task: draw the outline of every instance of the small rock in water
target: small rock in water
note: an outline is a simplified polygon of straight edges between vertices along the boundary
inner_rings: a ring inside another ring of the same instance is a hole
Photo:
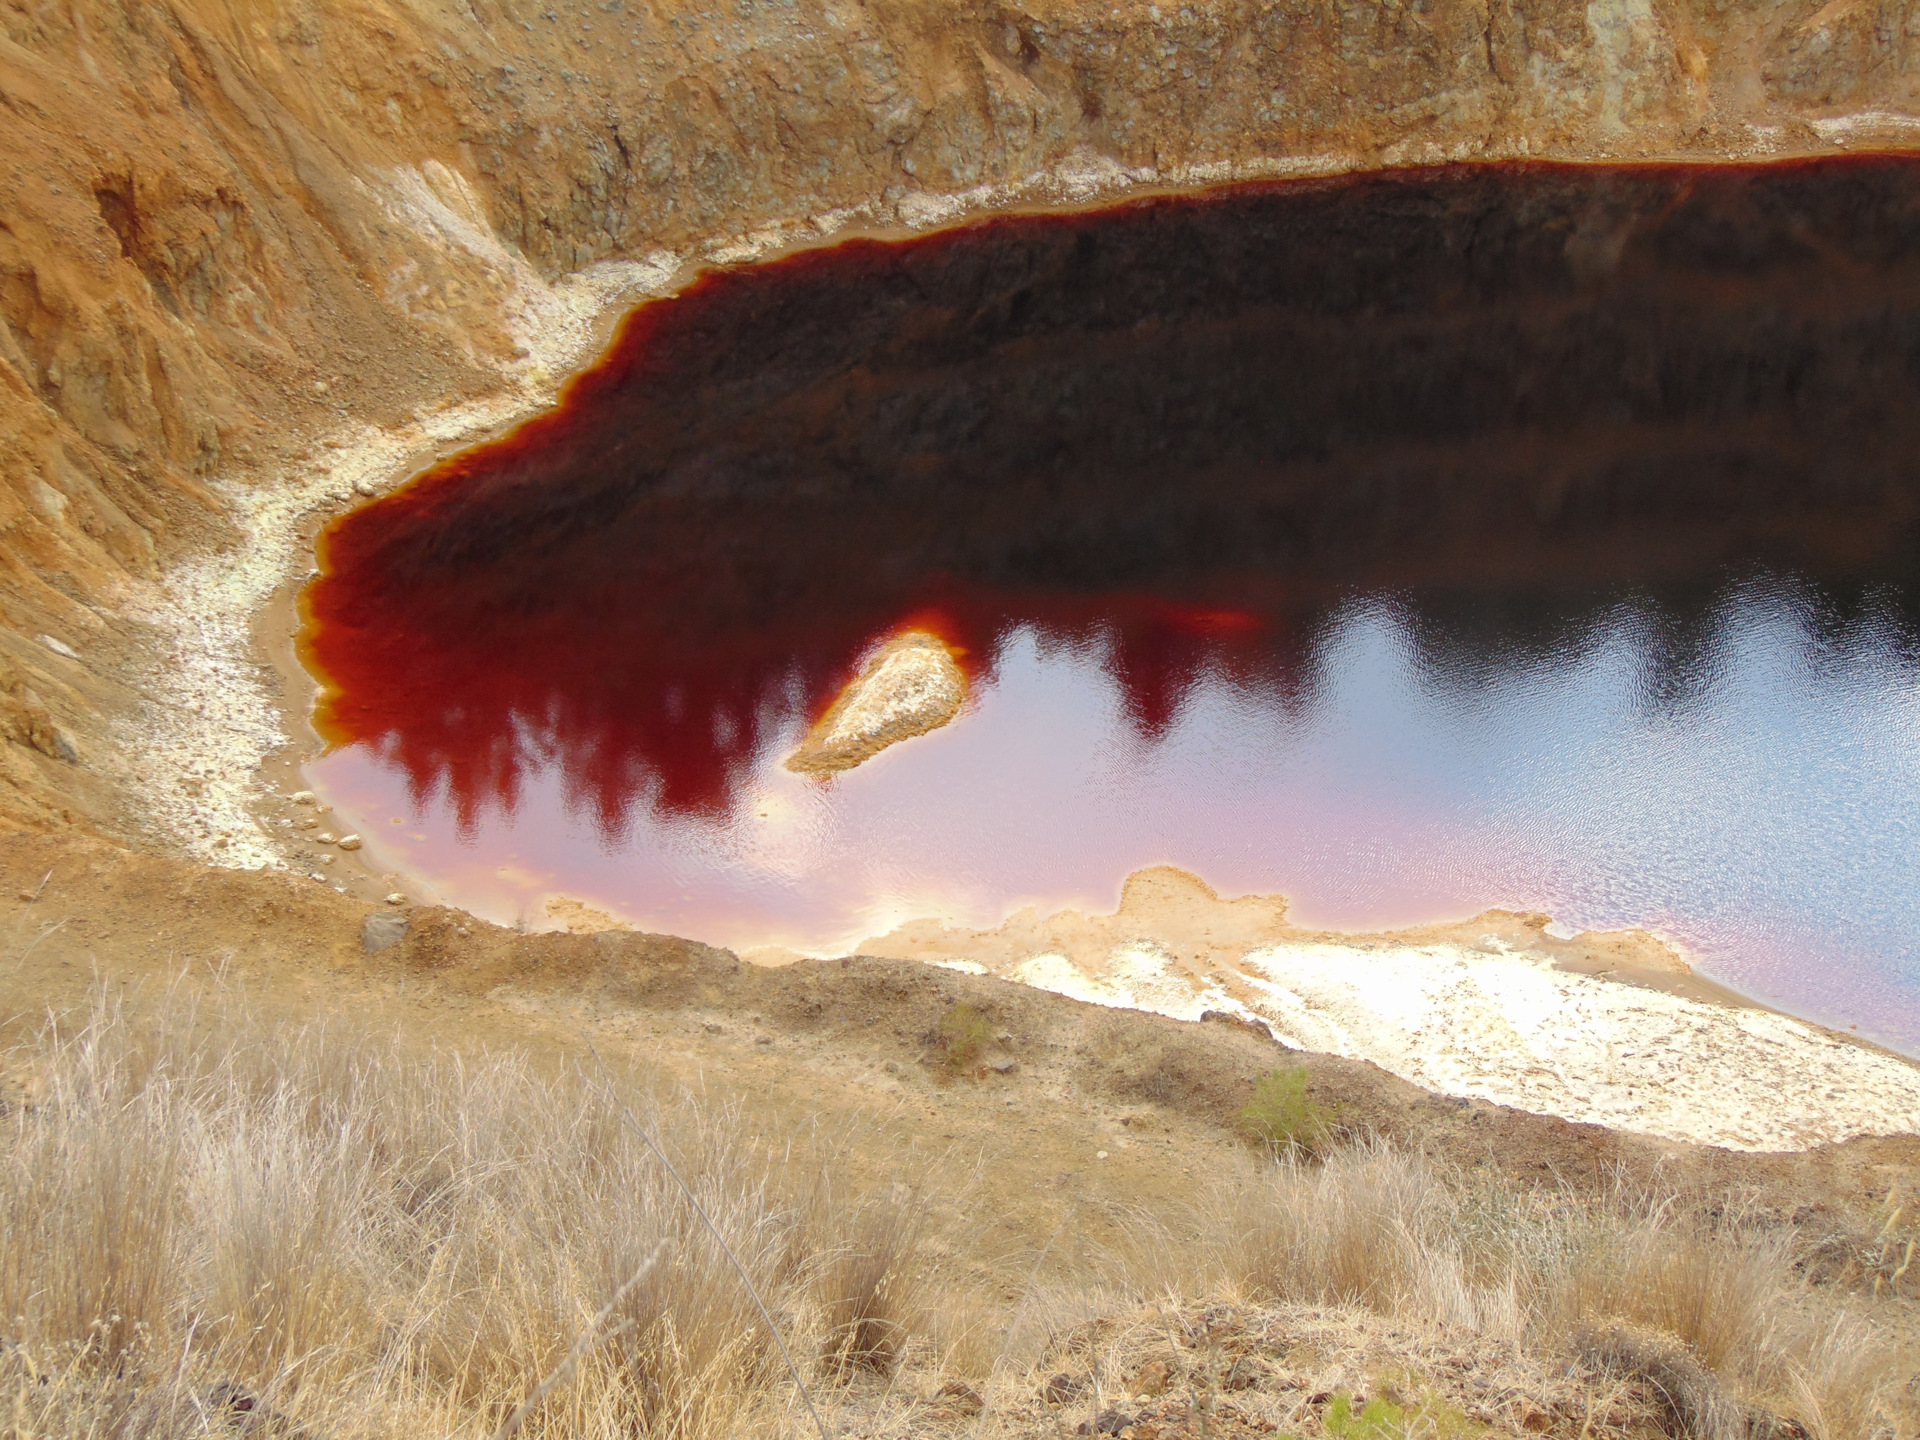
[[[959,713],[967,694],[966,676],[944,643],[928,632],[910,631],[892,638],[876,652],[805,740],[785,761],[786,768],[800,774],[831,774],[851,769],[893,744],[946,725]]]
[[[294,805],[310,806],[316,803],[316,797],[313,791],[307,790],[302,790],[293,793],[289,798]]]
[[[331,832],[323,831],[314,837],[317,842],[323,844],[331,844],[335,842],[335,837]]]
[[[362,842],[358,835],[350,833],[341,837],[337,843],[339,848],[344,851],[352,851],[361,848]]]

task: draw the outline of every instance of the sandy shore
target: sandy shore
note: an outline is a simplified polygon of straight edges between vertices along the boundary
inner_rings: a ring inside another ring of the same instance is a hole
[[[1752,1151],[1796,1150],[1858,1136],[1920,1133],[1920,1068],[1905,1058],[1748,1002],[1698,977],[1661,940],[1638,931],[1551,937],[1546,916],[1492,911],[1467,921],[1378,935],[1343,935],[1293,929],[1280,896],[1221,899],[1198,877],[1165,866],[1130,877],[1115,915],[1022,912],[992,932],[950,930],[927,921],[863,943],[861,952],[990,973],[1088,1002],[1196,1021],[1207,1011],[1259,1022],[1288,1047],[1363,1059],[1429,1090],[1657,1137]]]

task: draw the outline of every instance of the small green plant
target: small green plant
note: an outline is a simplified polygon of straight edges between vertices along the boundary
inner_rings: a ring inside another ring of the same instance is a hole
[[[1254,1096],[1238,1113],[1239,1126],[1249,1139],[1274,1151],[1318,1151],[1329,1137],[1330,1125],[1328,1114],[1308,1095],[1308,1076],[1305,1068],[1296,1066],[1269,1071],[1256,1081]]]
[[[1322,1423],[1325,1434],[1338,1440],[1447,1440],[1466,1440],[1483,1432],[1484,1427],[1478,1426],[1462,1411],[1437,1396],[1427,1396],[1405,1406],[1381,1397],[1367,1398],[1356,1413],[1354,1396],[1342,1391],[1333,1397]]]
[[[945,1061],[949,1068],[957,1072],[971,1068],[978,1060],[992,1035],[992,1027],[986,1015],[970,1003],[962,1001],[950,1008],[942,1018],[938,1030]]]

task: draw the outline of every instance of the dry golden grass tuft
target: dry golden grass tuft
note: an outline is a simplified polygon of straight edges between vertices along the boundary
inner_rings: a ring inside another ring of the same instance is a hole
[[[523,1058],[417,1052],[346,1029],[264,1025],[217,991],[132,1013],[103,1002],[71,1028],[54,1022],[6,1059],[21,1097],[0,1118],[0,1432],[16,1440],[256,1435],[488,1437],[530,1395],[522,1436],[680,1440],[809,1434],[813,1421],[754,1297],[758,1293],[836,1435],[1004,1440],[1127,1429],[1138,1440],[1403,1440],[1498,1434],[1764,1440],[1916,1440],[1910,1363],[1873,1319],[1889,1287],[1808,1285],[1796,1235],[1730,1205],[1702,1211],[1628,1188],[1522,1187],[1371,1140],[1248,1155],[1183,1213],[1135,1216],[1122,1251],[1089,1256],[1072,1216],[1037,1254],[991,1262],[966,1232],[930,1234],[928,1190],[897,1178],[861,1191],[847,1137],[764,1132],[744,1110],[587,1067],[537,1074]],[[699,1199],[690,1205],[653,1142]]]
[[[794,1396],[766,1326],[724,1251],[620,1111],[630,1109],[673,1159],[815,1380],[849,1367],[891,1372],[915,1310],[916,1220],[882,1195],[844,1194],[824,1149],[756,1132],[737,1110],[578,1070],[538,1077],[516,1059],[418,1056],[333,1029],[253,1029],[244,1014],[196,1015],[177,1005],[137,1022],[103,1004],[75,1032],[48,1031],[32,1056],[39,1094],[6,1117],[0,1188],[0,1409],[20,1435],[218,1435],[268,1416],[313,1435],[487,1434],[569,1350],[580,1330],[663,1243],[657,1262],[616,1306],[572,1378],[527,1419],[523,1435],[711,1437],[783,1432]]]
[[[1321,1165],[1286,1151],[1217,1184],[1176,1227],[1143,1216],[1126,1265],[1149,1291],[1195,1306],[1223,1296],[1257,1306],[1367,1313],[1450,1340],[1462,1354],[1491,1344],[1495,1354],[1569,1363],[1582,1373],[1590,1395],[1620,1389],[1628,1398],[1582,1417],[1581,1434],[1648,1421],[1656,1432],[1712,1439],[1804,1431],[1820,1440],[1916,1434],[1910,1362],[1867,1316],[1862,1298],[1813,1290],[1796,1275],[1793,1237],[1746,1220],[1735,1205],[1712,1219],[1682,1215],[1671,1198],[1633,1192],[1622,1184],[1595,1196],[1563,1187],[1524,1191],[1483,1176],[1471,1176],[1377,1141],[1357,1141],[1330,1153]],[[1494,1390],[1541,1395],[1554,1387],[1539,1377],[1488,1382]],[[1355,1354],[1345,1367],[1356,1375],[1378,1365]]]

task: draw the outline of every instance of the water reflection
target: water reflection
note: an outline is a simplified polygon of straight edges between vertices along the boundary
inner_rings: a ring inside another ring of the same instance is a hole
[[[1372,925],[1515,903],[1585,925],[1647,923],[1676,933],[1733,983],[1912,1040],[1913,930],[1915,576],[1920,454],[1920,165],[1868,159],[1765,169],[1467,167],[1235,191],[1088,216],[1012,219],[902,245],[856,244],[708,277],[680,298],[641,310],[558,411],[343,520],[327,535],[305,644],[329,687],[318,718],[336,747],[315,775],[371,835],[376,848],[487,914],[536,909],[557,889],[682,934],[834,946],[929,909],[985,925],[1021,899],[1108,906],[1128,869],[1174,860],[1229,890],[1286,888],[1309,919]],[[824,785],[785,775],[777,762],[881,635],[915,622],[965,650],[976,699],[962,720]]]

